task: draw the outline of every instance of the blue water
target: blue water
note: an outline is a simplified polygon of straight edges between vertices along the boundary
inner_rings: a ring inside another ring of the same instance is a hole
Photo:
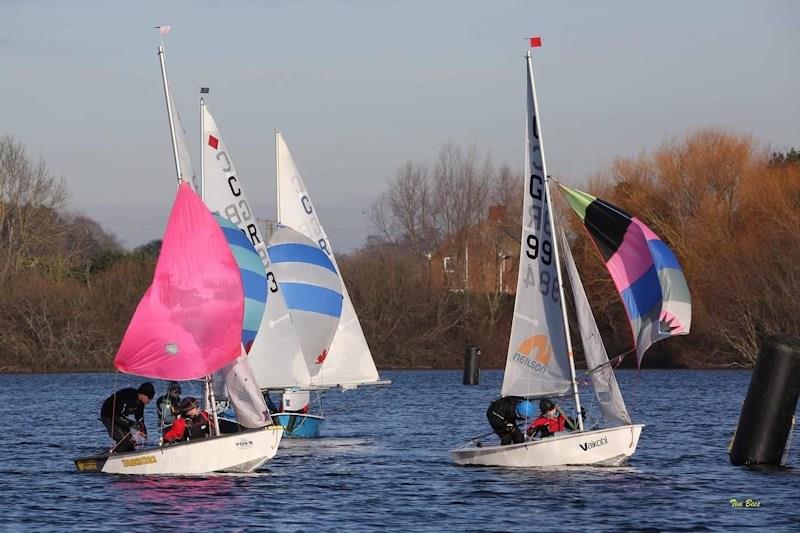
[[[800,525],[800,443],[791,448],[788,468],[768,471],[734,467],[728,461],[727,450],[750,379],[748,371],[645,371],[637,378],[634,372],[619,372],[620,384],[634,421],[647,424],[630,465],[617,468],[575,468],[546,470],[463,467],[452,465],[448,451],[466,438],[490,431],[483,415],[488,404],[499,393],[501,372],[482,372],[480,386],[462,386],[460,371],[386,371],[391,387],[327,393],[322,402],[327,420],[321,440],[284,440],[276,457],[254,474],[199,477],[129,477],[75,472],[72,458],[97,451],[109,442],[97,417],[101,401],[116,387],[138,385],[139,380],[118,374],[0,375],[0,401],[5,429],[0,450],[0,530],[119,530],[198,529],[307,531],[316,530],[373,531],[552,531],[617,531],[621,530],[728,531],[749,528],[764,531],[797,531]],[[731,498],[759,500],[760,508],[731,508]]]

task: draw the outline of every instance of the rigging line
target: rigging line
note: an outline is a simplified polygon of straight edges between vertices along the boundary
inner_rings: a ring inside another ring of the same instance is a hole
[[[123,442],[130,436],[131,436],[132,430],[126,433],[121,440],[117,442],[114,446],[109,452],[109,454],[112,454],[117,448]]]
[[[319,411],[319,416],[324,418],[322,403],[321,397],[322,395],[321,391],[316,391],[316,401]]]
[[[113,395],[112,406],[111,429],[111,438],[113,439],[114,432],[114,428],[116,417],[115,415],[116,411],[116,402],[117,398],[116,394],[117,388],[117,380],[118,376],[115,372],[113,383]],[[122,441],[122,440],[116,443],[114,447],[108,452],[113,454],[113,452]]]
[[[494,431],[490,431],[490,432],[479,435],[474,437],[468,438],[467,443],[489,436],[493,435],[496,433]]]
[[[609,366],[612,368],[617,368],[625,357],[636,351],[636,347],[632,349],[627,351],[614,357],[608,361],[583,374],[580,378],[582,379],[588,377],[597,372]]]
[[[575,431],[578,429],[577,424],[568,417],[564,412],[560,406],[556,402],[555,408],[560,415],[565,419],[566,424],[570,427],[571,431]],[[579,412],[576,416],[582,416]]]

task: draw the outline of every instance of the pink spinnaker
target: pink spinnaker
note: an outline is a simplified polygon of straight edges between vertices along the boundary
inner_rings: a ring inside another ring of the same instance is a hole
[[[196,379],[210,374],[236,359],[241,354],[241,333],[244,303],[240,273],[223,233],[206,206],[184,181],[180,186],[170,214],[152,284],[141,300],[129,325],[114,361],[116,368],[130,374],[168,380]]]

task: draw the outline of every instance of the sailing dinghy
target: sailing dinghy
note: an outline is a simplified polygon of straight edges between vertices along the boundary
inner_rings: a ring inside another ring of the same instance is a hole
[[[243,431],[229,435],[220,435],[216,414],[212,411],[212,437],[129,452],[103,454],[76,459],[77,470],[132,474],[199,474],[213,472],[251,472],[274,456],[283,434],[282,427],[273,425],[254,380],[243,346],[251,342],[262,313],[266,297],[266,274],[249,242],[241,242],[237,231],[216,220],[193,190],[194,177],[182,128],[168,84],[163,48],[159,46],[159,55],[179,189],[167,226],[153,282],[137,308],[115,360],[115,366],[122,371],[144,376],[173,380],[204,379],[206,406],[215,405],[210,375],[219,370],[231,394],[232,402]]]
[[[282,391],[283,412],[273,414],[273,419],[285,428],[285,436],[319,437],[323,417],[302,412],[309,403],[309,390],[312,386],[310,371],[319,355],[327,351],[339,320],[342,297],[338,275],[327,271],[325,266],[315,269],[326,255],[305,238],[288,228],[279,228],[276,233],[288,240],[276,249],[269,248],[247,199],[243,186],[218,126],[206,103],[201,99],[202,143],[202,163],[201,180],[205,201],[211,210],[239,229],[242,236],[249,240],[259,253],[268,277],[269,299],[258,332],[248,349],[248,358],[261,391]],[[222,414],[227,422],[232,422],[231,412]],[[301,278],[310,271],[317,279]],[[319,287],[319,277],[325,278],[325,287]],[[229,390],[223,390],[224,397],[230,397]],[[314,312],[324,308],[325,313]],[[277,251],[277,259],[271,256]],[[282,276],[288,276],[285,284]]]
[[[454,462],[461,465],[524,467],[543,467],[569,465],[615,466],[625,463],[635,452],[643,426],[631,422],[564,234],[559,245],[550,195],[549,177],[546,171],[531,55],[527,53],[527,117],[524,196],[521,247],[517,290],[502,395],[531,399],[572,396],[577,414],[581,411],[560,268],[562,248],[564,254],[589,373],[597,400],[607,427],[584,429],[582,417],[577,416],[577,430],[510,445],[484,445],[476,439],[450,452]],[[689,332],[691,305],[687,286],[677,261],[665,244],[639,221],[610,204],[579,191],[561,186],[568,203],[578,212],[602,253],[623,300],[631,322],[639,362],[645,350],[655,341]]]
[[[275,136],[278,223],[283,226],[270,241],[270,249],[282,250],[280,257],[288,266],[294,265],[297,273],[310,273],[304,280],[305,285],[313,287],[314,303],[312,310],[300,303],[297,297],[300,293],[294,287],[295,297],[290,302],[287,288],[287,302],[293,314],[305,315],[315,320],[318,339],[325,339],[327,324],[333,324],[332,339],[328,339],[327,349],[319,350],[325,343],[308,347],[305,354],[310,376],[311,389],[319,391],[332,388],[353,389],[363,385],[388,385],[390,381],[381,379],[335,258],[333,248],[325,232],[301,175],[281,132],[276,130]],[[317,422],[311,415],[284,414],[280,413],[275,416],[288,428],[293,428],[289,436],[319,436],[313,432]],[[334,315],[340,317],[336,323],[325,317]],[[305,390],[291,393],[304,394]]]
[[[118,370],[135,375],[166,380],[184,380],[201,379],[235,361],[240,355],[243,312],[243,293],[239,270],[221,230],[207,208],[186,182],[182,182],[170,214],[152,284],[141,300],[126,332],[114,362]],[[106,453],[75,459],[78,471],[128,474],[201,474],[213,472],[251,472],[276,454],[283,431],[280,426],[266,426],[230,435],[213,435],[208,438],[120,453]]]

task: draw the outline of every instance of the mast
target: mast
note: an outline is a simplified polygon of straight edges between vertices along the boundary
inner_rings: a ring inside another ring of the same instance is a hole
[[[564,294],[563,279],[561,272],[559,248],[551,199],[549,185],[551,179],[546,169],[541,122],[536,94],[531,52],[527,51],[527,61],[533,96],[533,101],[539,139],[541,149],[542,169],[544,176],[544,185],[548,216],[553,237],[552,242],[554,257],[558,279],[559,297],[565,331],[567,351],[572,389],[579,431],[583,431],[583,420],[580,412],[581,408],[575,369],[566,305]]]
[[[205,182],[204,146],[205,142],[205,123],[204,119],[205,115],[205,104],[204,99],[201,95],[200,100],[200,173],[201,177],[200,182],[200,195],[204,200]],[[208,93],[208,88],[201,88],[201,94]]]
[[[165,59],[165,55],[163,45],[158,45],[158,53],[160,64],[168,116],[170,132],[177,179],[180,185],[181,180],[181,171],[173,115],[172,105],[166,72]]]
[[[205,103],[202,95],[200,98],[200,108],[201,118],[200,123],[201,165],[200,188],[200,197],[205,203],[205,179],[204,150],[204,146],[205,126],[204,122],[205,110]],[[216,410],[216,403],[212,380],[212,376],[208,375],[205,384],[209,410],[211,414],[214,435],[220,435],[219,422]],[[201,95],[208,92],[208,88],[201,88]]]
[[[277,128],[275,131],[275,147],[276,169],[276,177],[277,207],[277,222],[280,223],[282,219],[281,218],[281,205],[280,174],[279,142],[280,131]]]

